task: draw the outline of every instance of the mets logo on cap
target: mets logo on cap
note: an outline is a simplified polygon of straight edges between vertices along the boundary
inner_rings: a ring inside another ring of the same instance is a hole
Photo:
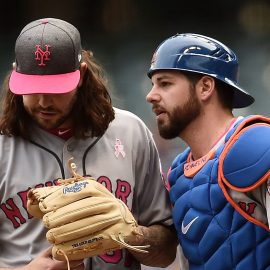
[[[36,51],[34,52],[35,56],[35,60],[40,61],[38,64],[40,66],[44,66],[47,65],[43,62],[46,61],[50,60],[49,55],[50,57],[51,52],[49,51],[50,45],[45,45],[45,50],[42,50],[41,45],[36,45],[35,48],[36,46]]]
[[[81,43],[80,34],[77,28],[68,22],[55,18],[43,18],[31,22],[24,27],[17,38],[15,45],[15,60],[16,64],[10,76],[9,85],[10,90],[15,94],[23,95],[30,94],[57,94],[66,93],[72,91],[77,87],[80,80],[80,69],[82,48]]]

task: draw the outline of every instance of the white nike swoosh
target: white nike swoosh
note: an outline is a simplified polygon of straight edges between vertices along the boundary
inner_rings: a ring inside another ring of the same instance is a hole
[[[186,234],[190,228],[193,223],[194,223],[197,218],[199,218],[199,216],[196,217],[189,222],[185,227],[182,221],[182,224],[181,229],[183,234]]]
[[[63,131],[59,130],[58,133],[60,135],[62,135],[68,132],[69,131],[71,130],[69,129]]]

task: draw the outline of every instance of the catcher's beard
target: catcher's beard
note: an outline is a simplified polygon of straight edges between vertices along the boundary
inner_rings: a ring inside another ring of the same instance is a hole
[[[165,139],[172,139],[178,137],[181,132],[195,119],[200,115],[201,111],[201,105],[195,93],[195,89],[192,87],[190,87],[189,96],[188,101],[187,99],[186,103],[181,106],[176,106],[171,112],[167,112],[167,120],[166,124],[165,121],[161,120],[158,121],[158,127],[161,138],[162,137]]]

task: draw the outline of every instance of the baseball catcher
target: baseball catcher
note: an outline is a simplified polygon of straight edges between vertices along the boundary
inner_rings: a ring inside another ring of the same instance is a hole
[[[30,214],[37,218],[42,219],[45,226],[48,230],[46,236],[49,242],[53,244],[52,254],[55,259],[63,261],[68,258],[70,260],[77,260],[104,254],[109,251],[125,248],[135,251],[147,253],[148,246],[131,246],[129,243],[139,235],[137,223],[128,208],[122,201],[118,199],[101,184],[91,177],[82,177],[76,173],[76,165],[70,160],[69,165],[73,174],[73,178],[58,180],[58,185],[54,186],[31,189],[28,194],[27,208]]]

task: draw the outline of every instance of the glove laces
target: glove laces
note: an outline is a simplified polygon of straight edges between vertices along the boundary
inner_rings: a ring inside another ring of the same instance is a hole
[[[60,255],[63,255],[66,261],[67,265],[67,270],[70,270],[70,265],[68,257],[65,252],[61,249],[59,249],[58,252]]]

